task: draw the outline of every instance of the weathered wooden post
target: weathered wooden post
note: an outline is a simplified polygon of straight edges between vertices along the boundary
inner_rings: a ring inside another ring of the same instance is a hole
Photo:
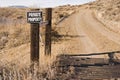
[[[30,52],[31,66],[31,67],[35,67],[34,66],[36,63],[38,67],[39,65],[39,25],[42,19],[42,12],[41,12],[37,10],[32,10],[32,11],[27,13],[27,19],[28,23],[32,24],[31,25],[31,28],[30,33],[31,31],[30,35],[31,33],[31,39]]]
[[[31,62],[34,63],[34,62],[39,63],[39,23],[32,23],[31,26],[31,32],[30,30],[31,34],[31,48],[30,46],[31,50]]]
[[[108,54],[109,60],[109,64],[112,65],[114,64],[114,54],[116,53],[113,52]]]
[[[45,38],[45,55],[51,55],[51,37],[52,23],[52,8],[47,8],[46,11],[46,15],[45,20],[49,23],[46,25]]]

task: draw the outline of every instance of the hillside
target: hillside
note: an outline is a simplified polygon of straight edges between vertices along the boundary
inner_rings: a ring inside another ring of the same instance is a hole
[[[0,49],[9,48],[20,46],[20,45],[28,43],[30,40],[30,25],[27,23],[26,14],[29,10],[30,11],[32,10],[29,8],[0,8],[0,12],[1,10],[0,15]],[[76,8],[76,6],[73,6],[67,5],[65,6],[57,7],[53,9],[52,24],[53,22],[52,26],[53,24],[53,29],[55,29],[56,25],[64,19],[68,17],[70,15],[75,12]],[[41,9],[43,13],[43,19],[45,16],[45,9]],[[40,33],[44,35],[44,27],[41,32],[43,33]]]
[[[96,1],[90,4],[90,6],[91,8],[96,10],[96,15],[97,13],[98,18],[101,22],[107,26],[108,26],[108,28],[116,32],[120,33],[119,28],[120,30],[120,13],[119,15],[120,11],[120,0],[96,0]]]
[[[106,52],[119,51],[120,49],[120,41],[119,32],[120,28],[119,23],[119,17],[115,17],[120,15],[119,14],[115,12],[120,10],[116,9],[119,1],[115,0],[97,0],[97,1],[78,6],[71,6],[69,5],[57,7],[53,9],[52,24],[53,31],[52,44],[52,53],[51,58],[47,56],[44,55],[44,48],[45,46],[40,44],[40,69],[38,72],[36,69],[36,74],[39,72],[42,74],[38,75],[34,75],[34,77],[31,76],[32,74],[29,69],[29,67],[26,68],[26,65],[30,65],[30,25],[27,23],[26,18],[26,12],[31,10],[32,9],[14,8],[16,9],[10,8],[0,8],[1,13],[0,14],[0,62],[1,62],[0,66],[2,66],[6,68],[7,69],[5,74],[8,79],[8,75],[10,75],[10,79],[15,80],[18,78],[21,80],[67,80],[66,78],[74,74],[67,72],[66,71],[66,75],[62,74],[61,73],[59,78],[59,76],[54,76],[54,73],[56,73],[55,68],[54,66],[51,70],[51,63],[56,60],[57,56],[60,54],[82,54],[99,53]],[[88,61],[89,59],[90,58],[100,58],[107,59],[108,55],[99,55],[95,56],[89,56]],[[45,35],[44,34],[45,27],[40,27],[42,36],[44,40]],[[43,12],[43,17],[45,17],[45,9],[41,9]],[[115,58],[119,59],[120,55],[115,54]],[[21,71],[21,67],[22,69],[24,66],[24,70]],[[20,74],[23,77],[19,77]],[[43,43],[44,45],[44,41],[43,39]],[[17,74],[18,77],[16,77]]]
[[[119,15],[120,11],[120,0],[98,0],[94,2],[92,6],[98,11],[100,12],[103,17],[107,20],[109,20],[119,22],[120,20],[120,16],[119,18],[120,14]]]
[[[7,47],[8,48],[12,46],[18,46],[27,42],[27,44],[30,40],[29,39],[29,24],[26,24],[26,12],[30,11],[30,9],[28,8],[0,8],[1,13],[0,14],[0,40],[1,38],[0,45],[1,45],[0,48],[2,49]],[[114,31],[115,32],[120,33],[119,29],[120,29],[120,13],[119,15],[120,9],[120,1],[118,0],[97,0],[91,3],[88,3],[82,6],[87,6],[87,8],[94,9],[94,13],[96,16],[96,18],[109,28],[109,29]],[[53,9],[53,15],[52,20],[53,24],[52,24],[55,29],[56,29],[55,27],[63,20],[68,17],[72,14],[76,12],[81,6],[82,5],[78,6],[77,5],[75,6],[66,5],[64,6],[57,7]],[[43,13],[45,13],[45,9],[42,9]],[[4,30],[4,27],[8,27],[6,28]],[[12,45],[11,42],[14,42]],[[24,34],[24,38],[23,36]],[[24,29],[25,28],[27,29]]]
[[[1,61],[0,67],[6,67],[11,70],[9,71],[11,72],[17,70],[24,67],[25,69],[26,67],[26,65],[30,65],[30,29],[30,24],[27,23],[26,18],[26,12],[30,11],[32,9],[25,8],[27,9],[21,8],[0,8],[1,13],[0,14],[0,63]],[[52,24],[53,29],[52,46],[52,53],[54,53],[51,58],[48,58],[44,56],[44,45],[42,46],[40,43],[40,51],[41,55],[40,60],[41,66],[39,67],[43,67],[39,71],[43,73],[43,75],[45,74],[50,76],[51,75],[50,63],[54,61],[57,54],[61,54],[64,51],[68,40],[63,36],[62,35],[61,37],[58,32],[62,30],[62,32],[66,30],[64,27],[66,27],[65,26],[61,28],[57,28],[57,24],[58,25],[72,14],[76,11],[76,6],[73,6],[67,5],[65,6],[57,7],[53,9]],[[42,38],[43,40],[44,38],[44,28],[46,27],[40,27]],[[45,16],[45,9],[41,9],[43,12],[43,19]],[[45,77],[41,75],[40,79],[37,80],[43,80],[46,79],[42,77]],[[28,79],[20,79],[23,80],[30,80]],[[11,65],[15,64],[15,66],[13,66]],[[16,67],[16,69],[14,68],[13,70],[13,67]],[[60,40],[59,41],[59,36],[60,36]],[[34,80],[34,78],[31,79]],[[10,77],[12,76],[7,76]],[[65,31],[64,33],[66,33]],[[43,42],[44,43],[44,39]],[[11,77],[13,78],[15,77]],[[15,79],[11,79],[13,80]],[[20,66],[18,67],[17,66]]]

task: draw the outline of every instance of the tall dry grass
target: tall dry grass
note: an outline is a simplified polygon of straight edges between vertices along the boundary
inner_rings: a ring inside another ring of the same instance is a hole
[[[49,56],[45,56],[43,52],[44,51],[43,47],[40,52],[41,56],[40,54],[40,58],[39,69],[36,65],[33,72],[30,67],[30,58],[29,60],[30,53],[26,53],[25,51],[25,55],[17,56],[20,58],[17,58],[11,62],[10,60],[10,62],[6,61],[1,61],[0,64],[1,62],[0,66],[0,70],[2,73],[2,75],[1,75],[3,79],[4,80],[61,80],[61,78],[59,79],[55,79],[58,77],[54,75],[56,74],[56,69],[56,68],[57,67],[53,66],[53,62],[56,60],[56,56],[60,54],[64,51],[63,47],[62,46],[60,51],[56,46],[55,46],[51,48],[55,50],[52,51],[52,55],[51,57]]]
[[[8,57],[9,62],[7,61],[1,61],[0,67],[0,71],[2,72],[1,76],[3,79],[4,80],[53,80],[51,79],[55,78],[54,73],[55,72],[53,68],[50,66],[52,66],[52,62],[55,60],[55,56],[57,55],[52,55],[51,58],[47,56],[44,56],[44,50],[42,50],[40,57],[40,64],[39,69],[37,68],[33,71],[35,72],[31,72],[30,65],[29,55],[27,55],[31,53],[29,51],[27,54],[26,50],[23,54],[22,52],[24,51],[21,50],[22,48],[18,46],[24,45],[22,44],[29,44],[30,41],[30,25],[23,22],[19,23],[20,22],[16,20],[15,22],[13,19],[13,21],[8,22],[3,26],[1,23],[0,26],[0,40],[2,40],[4,36],[6,41],[7,39],[7,42],[1,42],[4,43],[3,48],[2,46],[1,51],[8,50],[6,53],[7,56],[5,57]],[[56,34],[58,35],[58,33],[53,30],[53,36],[55,37],[51,38],[55,41],[57,41],[57,38],[55,38]],[[24,47],[29,50],[29,46],[31,45],[28,45],[28,48],[26,48],[27,46],[27,45]],[[15,59],[12,59],[14,58],[9,56],[12,55],[14,56]],[[22,55],[18,55],[18,53],[20,54]],[[3,56],[5,55],[4,53]],[[16,56],[13,55],[15,55],[16,53]],[[18,50],[20,51],[17,51]]]
[[[43,66],[39,66],[41,67],[35,66],[33,71],[30,67],[30,65],[26,66],[22,65],[19,65],[19,66],[15,64],[11,64],[3,66],[2,65],[2,69],[0,71],[1,71],[0,76],[3,80],[55,80],[55,76],[54,75],[56,71],[54,71],[56,70],[52,68],[50,64],[47,63],[45,67],[45,65]]]
[[[19,20],[15,20],[9,19],[5,18],[7,19],[3,19],[3,22],[0,22],[0,41],[1,49],[6,48],[10,48],[18,46],[25,43],[27,43],[31,40],[29,39],[30,37],[30,29],[29,24],[24,23],[27,22],[23,19]]]
[[[47,56],[44,56],[44,48],[43,50],[44,45],[40,51],[40,64],[39,68],[35,68],[34,73],[30,68],[30,58],[29,60],[30,52],[30,43],[29,45],[30,39],[30,25],[25,22],[27,22],[25,18],[26,18],[26,11],[30,10],[21,9],[21,10],[16,9],[4,8],[0,8],[1,13],[0,14],[0,77],[4,78],[2,79],[5,80],[62,80],[60,79],[56,79],[55,73],[56,73],[55,67],[54,69],[52,66],[53,62],[56,60],[56,56],[59,54],[63,53],[65,46],[64,48],[64,43],[60,42],[59,44],[52,44],[52,55],[51,57]],[[53,26],[52,35],[53,35],[52,40],[55,43],[61,40],[60,38],[63,38],[63,37],[59,35],[59,33],[55,30],[56,25],[54,25],[60,19],[57,19],[58,17],[61,18],[59,15],[64,15],[62,16],[70,15],[69,11],[73,12],[75,10],[71,9],[68,9],[66,6],[67,10],[62,7],[62,10],[64,10],[64,11],[60,11],[60,8],[58,9],[53,10],[53,18]],[[41,29],[41,33],[43,31],[43,33],[42,34],[44,37],[44,32],[45,28],[43,26],[43,30]],[[67,12],[63,12],[66,11],[68,11]],[[68,14],[66,13],[68,12]],[[55,12],[57,13],[54,13]],[[65,39],[62,39],[63,40]]]

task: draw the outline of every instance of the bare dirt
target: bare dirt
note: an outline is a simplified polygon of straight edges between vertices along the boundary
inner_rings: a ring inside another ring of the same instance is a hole
[[[68,31],[67,35],[73,35],[78,37],[73,38],[71,42],[68,41],[68,44],[65,45],[69,46],[67,51],[63,53],[79,54],[82,53],[91,53],[100,52],[113,51],[120,50],[120,45],[119,40],[120,42],[119,34],[114,32],[109,29],[102,23],[98,20],[97,20],[93,10],[86,9],[84,8],[80,8],[77,13],[74,14],[68,18],[58,26],[64,27],[64,29],[68,28],[69,31]],[[104,56],[104,58],[106,57],[108,56]],[[98,57],[100,57],[99,55]]]

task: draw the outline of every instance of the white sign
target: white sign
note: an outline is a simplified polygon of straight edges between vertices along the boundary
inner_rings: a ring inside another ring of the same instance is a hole
[[[30,23],[40,23],[42,20],[42,12],[27,12],[27,22]]]

